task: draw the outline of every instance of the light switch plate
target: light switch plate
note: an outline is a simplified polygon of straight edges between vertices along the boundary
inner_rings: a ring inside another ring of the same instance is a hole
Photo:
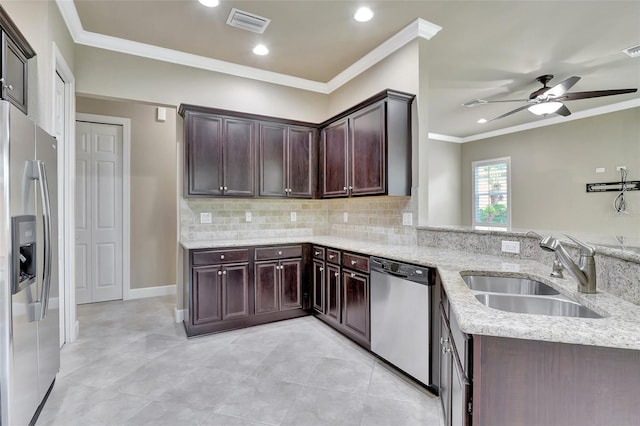
[[[413,216],[412,213],[403,213],[403,225],[406,226],[412,226],[412,220]]]
[[[247,222],[251,222],[252,220],[252,212],[248,211],[246,211],[245,214],[245,221]]]
[[[200,223],[203,224],[211,224],[212,222],[212,213],[208,212],[205,212],[200,214]]]
[[[502,252],[518,254],[520,253],[520,242],[514,241],[504,241],[503,239],[502,244]]]
[[[291,222],[296,222],[297,220],[297,213],[295,212],[291,212],[290,215],[291,218]]]
[[[343,215],[343,220],[345,223],[348,222],[348,212],[344,212]]]

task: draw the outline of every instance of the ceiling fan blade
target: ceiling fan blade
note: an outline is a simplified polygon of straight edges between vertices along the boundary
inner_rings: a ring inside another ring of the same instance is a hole
[[[637,92],[638,89],[618,89],[614,90],[605,90],[595,91],[579,92],[567,93],[555,99],[561,101],[566,101],[583,99],[599,97],[607,96],[624,94]]]
[[[524,105],[520,107],[510,111],[506,113],[487,121],[487,122],[491,122],[508,116],[528,108],[531,105]]]
[[[566,116],[564,117],[571,115],[571,111],[564,105],[561,106],[555,113],[562,116]]]
[[[578,76],[573,76],[555,85],[549,89],[538,95],[544,97],[544,96],[556,98],[564,94],[582,78]]]
[[[527,102],[530,100],[528,99],[522,99],[500,100],[492,100],[474,99],[474,100],[467,102],[461,105],[468,107],[473,107],[478,105],[482,105],[492,103],[516,102]]]

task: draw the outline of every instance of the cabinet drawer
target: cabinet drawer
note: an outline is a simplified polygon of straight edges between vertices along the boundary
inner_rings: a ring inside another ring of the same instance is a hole
[[[259,248],[255,249],[255,260],[274,259],[300,257],[302,256],[302,246],[297,245],[295,246],[269,247],[263,248]]]
[[[217,250],[197,251],[192,254],[192,263],[194,266],[235,262],[245,262],[249,260],[249,249],[225,249],[223,250]]]
[[[340,251],[330,249],[326,249],[326,260],[329,262],[336,264],[340,264],[341,260],[341,255]]]
[[[342,263],[343,267],[360,271],[365,273],[369,273],[369,258],[367,257],[357,255],[348,253],[343,253]]]
[[[317,246],[313,246],[313,250],[312,250],[314,258],[324,260],[325,258],[325,249],[322,247]]]

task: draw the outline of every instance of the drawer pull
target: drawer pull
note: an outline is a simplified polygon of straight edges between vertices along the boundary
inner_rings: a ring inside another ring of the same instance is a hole
[[[225,270],[221,272],[223,273],[221,274],[226,275],[227,273],[227,271]]]
[[[282,251],[278,251],[278,255],[282,255]]]
[[[218,274],[219,276],[222,275],[222,271],[218,271]]]
[[[329,255],[329,259],[333,259],[335,256],[336,255]]]
[[[347,187],[345,185],[343,188],[343,191],[347,192],[345,191],[347,191]]]
[[[318,251],[314,252],[315,257],[316,256],[319,256],[321,254],[319,253],[321,252]]]
[[[356,276],[356,274],[354,273],[352,273],[350,274],[351,278],[355,278]]]
[[[221,260],[225,259],[225,257],[226,256],[222,255],[220,257]]]
[[[353,266],[357,264],[357,261],[355,260],[351,260],[351,265]]]

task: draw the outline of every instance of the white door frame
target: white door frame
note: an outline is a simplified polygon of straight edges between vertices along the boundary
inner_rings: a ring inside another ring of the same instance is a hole
[[[54,41],[52,47],[52,99],[56,100],[56,86],[57,74],[61,77],[64,83],[65,96],[64,115],[66,122],[65,140],[57,145],[63,159],[63,164],[59,165],[58,169],[61,176],[63,197],[62,210],[63,214],[59,214],[59,225],[63,238],[63,246],[60,254],[63,260],[63,266],[59,268],[62,279],[59,285],[61,312],[61,332],[67,344],[76,340],[78,328],[76,317],[75,290],[75,206],[74,202],[75,194],[75,78],[63,55]],[[56,108],[54,103],[52,110],[52,126],[56,119]]]
[[[122,245],[122,270],[123,300],[131,299],[130,290],[130,161],[131,139],[131,120],[128,118],[107,116],[92,114],[76,113],[76,121],[81,121],[102,124],[121,125],[123,129],[123,145],[122,194],[123,198],[122,202],[123,214],[122,222],[123,226]],[[75,150],[74,152],[74,166],[75,164]],[[73,289],[75,294],[75,284]]]

